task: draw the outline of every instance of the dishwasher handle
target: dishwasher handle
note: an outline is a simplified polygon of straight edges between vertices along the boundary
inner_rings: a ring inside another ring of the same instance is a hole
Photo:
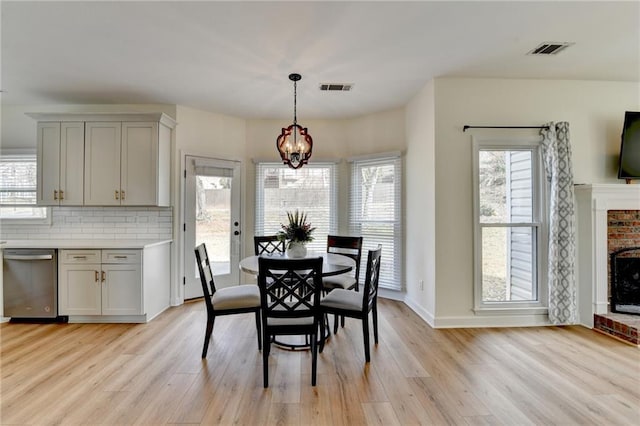
[[[9,260],[22,260],[26,261],[33,260],[49,260],[53,259],[53,255],[49,254],[33,255],[24,255],[12,254],[8,254],[3,256],[4,259]]]

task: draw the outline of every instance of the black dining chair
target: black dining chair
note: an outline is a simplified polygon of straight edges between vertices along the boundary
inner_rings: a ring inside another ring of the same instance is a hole
[[[258,349],[262,350],[261,329],[261,306],[260,293],[258,287],[254,284],[249,284],[217,289],[214,282],[206,247],[204,242],[195,248],[195,255],[203,291],[207,314],[207,323],[202,354],[202,358],[206,358],[209,344],[216,316],[235,314],[254,312],[257,332],[258,344]]]
[[[368,315],[372,311],[372,318],[375,345],[378,343],[377,297],[382,245],[378,245],[377,249],[368,251],[366,274],[363,291],[353,291],[342,289],[336,289],[332,291],[323,298],[320,303],[320,310],[323,315],[327,314],[331,314],[360,319],[362,324],[364,342],[365,358],[366,362],[370,362],[369,328]],[[321,335],[324,336],[325,321],[320,322],[321,331]],[[320,341],[320,352],[322,353],[324,346],[324,340]]]
[[[354,289],[357,291],[359,287],[359,277],[363,238],[361,237],[328,235],[327,240],[327,252],[338,254],[351,258],[355,263],[353,271],[348,273],[334,276],[325,277],[323,280],[323,288],[326,293],[337,288],[349,290]]]
[[[254,236],[254,249],[255,255],[268,254],[285,254],[285,240],[279,240],[277,235],[269,235],[267,236]]]
[[[272,340],[275,336],[288,335],[305,335],[310,343],[312,357],[312,386],[316,386],[317,354],[317,341],[320,319],[319,306],[322,284],[322,268],[323,258],[285,259],[260,257],[258,281],[262,306],[262,322],[264,343],[263,356],[263,375],[264,387],[268,388],[268,359]]]
[[[335,289],[355,290],[358,291],[359,287],[359,278],[363,241],[363,237],[345,236],[328,235],[327,240],[327,252],[338,254],[351,258],[355,262],[354,269],[347,273],[323,278],[323,291],[325,294]],[[338,317],[334,317],[334,335],[338,330]],[[341,316],[341,324],[343,328],[345,324],[345,318]]]

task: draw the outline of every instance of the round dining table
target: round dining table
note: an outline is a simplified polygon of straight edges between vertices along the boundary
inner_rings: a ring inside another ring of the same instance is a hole
[[[342,274],[349,272],[355,267],[355,261],[349,257],[334,253],[308,251],[306,258],[323,257],[322,273],[323,277]],[[240,261],[240,268],[243,272],[257,276],[259,273],[259,268],[258,261],[259,257],[290,259],[287,254],[273,253],[269,254],[265,254],[246,257]],[[310,349],[310,344],[305,337],[305,342],[289,342],[281,340],[282,338],[295,337],[299,336],[280,336],[280,340],[273,340],[274,344],[282,348],[291,350],[306,349]],[[320,338],[327,340],[330,334],[330,327],[327,326],[325,335]]]
[[[355,266],[355,261],[349,257],[334,253],[318,252],[309,251],[304,258],[323,257],[323,264],[322,273],[323,277],[342,274],[351,271]],[[240,268],[243,272],[255,275],[259,273],[258,258],[261,257],[276,258],[289,259],[287,254],[278,254],[266,254],[250,256],[245,258],[240,261]]]

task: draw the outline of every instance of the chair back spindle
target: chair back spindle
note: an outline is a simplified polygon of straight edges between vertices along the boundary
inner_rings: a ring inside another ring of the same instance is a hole
[[[374,250],[370,250],[367,260],[367,264],[365,280],[365,285],[363,297],[363,312],[368,312],[376,301],[378,290],[379,277],[382,246],[380,245]]]
[[[285,241],[279,240],[277,235],[270,235],[266,236],[254,236],[254,249],[255,255],[268,254],[283,254],[285,251]]]
[[[211,299],[216,292],[216,288],[205,244],[201,244],[196,247],[195,252],[196,260],[206,306],[208,311],[213,311],[213,307]]]

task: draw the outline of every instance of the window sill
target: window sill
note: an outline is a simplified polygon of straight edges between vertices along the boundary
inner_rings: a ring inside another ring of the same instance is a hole
[[[16,218],[0,218],[0,224],[2,227],[21,226],[52,226],[52,219],[50,211],[49,211],[46,218],[31,218],[33,219],[24,218],[20,219]]]
[[[478,307],[473,310],[476,315],[544,315],[548,315],[548,307],[533,307],[529,306],[525,307],[522,307]]]
[[[0,225],[5,226],[14,226],[37,225],[52,225],[52,207],[43,207],[47,209],[46,210],[45,217],[31,217],[27,216],[21,217],[17,216],[9,217],[4,217],[0,216]],[[0,208],[7,207],[11,206],[2,205]]]

